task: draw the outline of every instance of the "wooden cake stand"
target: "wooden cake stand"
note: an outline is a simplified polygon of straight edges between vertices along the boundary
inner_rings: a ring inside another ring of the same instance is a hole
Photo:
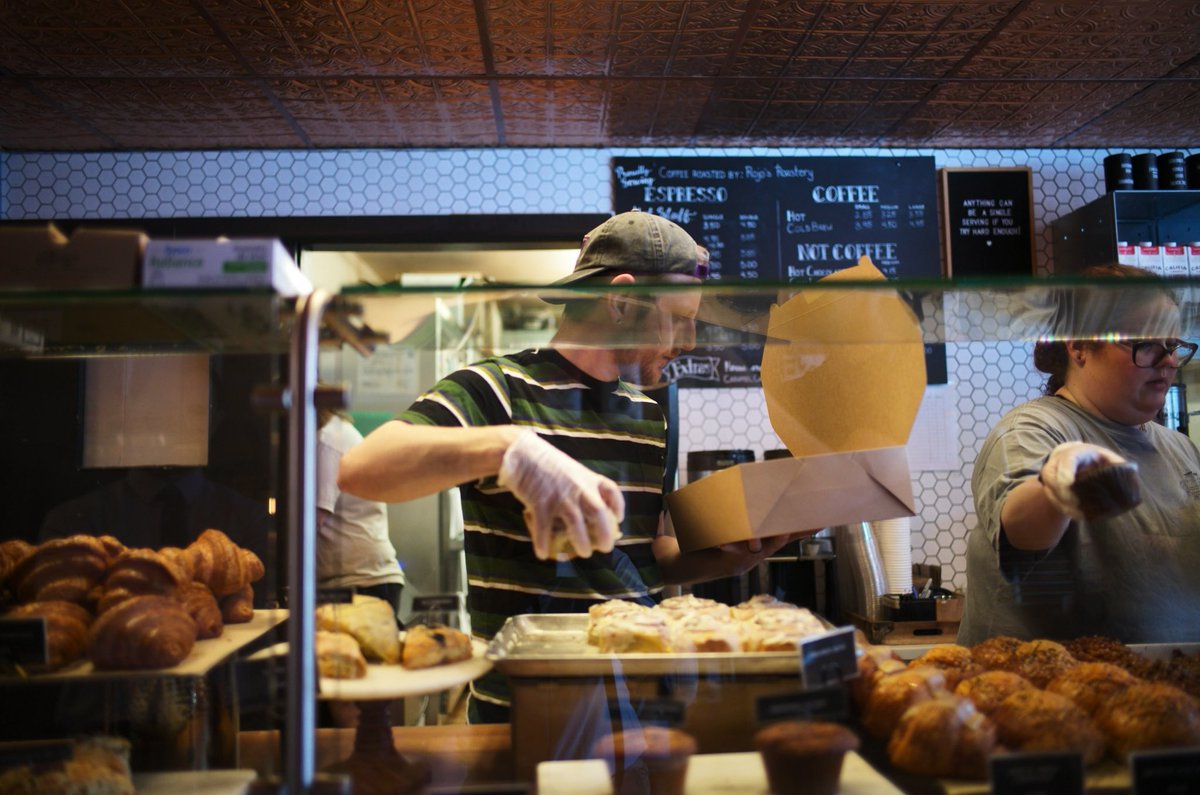
[[[421,760],[407,758],[396,749],[392,734],[391,703],[402,697],[437,693],[468,682],[487,672],[492,664],[485,656],[486,644],[473,640],[473,655],[471,659],[448,665],[425,669],[410,670],[397,665],[369,665],[367,677],[360,679],[319,679],[319,697],[324,700],[353,701],[360,710],[353,749],[348,757],[326,768],[325,772],[351,776],[355,795],[383,795],[418,792],[428,783],[431,773],[429,765]]]

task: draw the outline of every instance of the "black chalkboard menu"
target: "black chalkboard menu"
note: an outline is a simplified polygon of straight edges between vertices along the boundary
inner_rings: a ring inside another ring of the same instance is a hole
[[[612,159],[615,211],[639,209],[667,217],[684,227],[711,252],[712,279],[808,282],[853,265],[865,253],[887,277],[940,277],[935,171],[932,157],[807,157],[803,158],[649,157]]]
[[[612,158],[614,211],[638,209],[664,216],[681,225],[711,253],[711,280],[807,283],[854,265],[864,253],[889,278],[941,278],[936,177],[933,157],[644,157]],[[682,386],[757,386],[761,348],[733,345],[715,357],[710,350],[674,360],[672,374]],[[926,346],[930,383],[945,383],[944,345]]]
[[[1027,167],[1001,168],[943,168],[941,172],[947,256],[947,275],[955,277],[1030,276],[1034,274],[1034,250],[1031,181],[1031,169]]]

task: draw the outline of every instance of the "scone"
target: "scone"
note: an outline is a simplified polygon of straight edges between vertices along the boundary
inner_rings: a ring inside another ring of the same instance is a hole
[[[345,633],[317,630],[315,638],[318,672],[321,677],[337,679],[356,679],[366,677],[368,670],[368,664],[360,649],[358,642],[350,635]]]
[[[401,660],[402,664],[405,668],[416,669],[426,668],[453,663],[472,658],[473,651],[470,637],[461,631],[440,624],[426,625],[419,624],[406,629]]]
[[[385,600],[367,595],[355,594],[351,603],[329,603],[318,606],[316,610],[316,621],[318,629],[346,633],[354,637],[366,659],[391,664],[400,662],[400,645],[399,632],[393,607]]]

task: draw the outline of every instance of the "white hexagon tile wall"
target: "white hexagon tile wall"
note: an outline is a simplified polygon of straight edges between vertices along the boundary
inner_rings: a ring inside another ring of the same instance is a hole
[[[266,216],[599,213],[611,211],[609,158],[640,155],[721,156],[923,155],[934,157],[936,166],[1028,166],[1032,167],[1038,272],[1051,270],[1050,222],[1099,196],[1103,190],[1101,162],[1110,150],[948,150],[739,148],[735,149],[590,149],[530,148],[526,149],[44,153],[0,153],[0,218],[9,219]],[[919,512],[913,523],[913,560],[940,563],[947,583],[965,588],[965,537],[974,520],[969,478],[974,457],[989,428],[1011,407],[1039,393],[1042,378],[1031,368],[1028,346],[1005,343],[948,343],[948,406],[954,407],[961,465],[951,470],[913,472]],[[685,471],[687,451],[697,449],[751,448],[758,454],[783,446],[770,426],[761,391],[753,389],[681,390],[681,471]]]

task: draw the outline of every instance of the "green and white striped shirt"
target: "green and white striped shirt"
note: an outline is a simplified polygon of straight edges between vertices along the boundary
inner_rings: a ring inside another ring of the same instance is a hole
[[[662,492],[666,449],[666,422],[660,404],[623,381],[600,381],[581,371],[555,350],[537,350],[488,359],[449,374],[397,418],[415,424],[467,427],[512,424],[532,430],[567,455],[619,484],[627,504],[621,537],[612,553],[562,562],[537,560],[523,518],[523,505],[492,477],[461,485],[469,589],[467,601],[474,635],[489,640],[510,616],[531,613],[583,612],[596,601],[616,597],[651,603],[662,593],[662,579],[651,549],[663,506]],[[498,703],[509,703],[504,677],[492,674],[472,685],[476,696]]]

